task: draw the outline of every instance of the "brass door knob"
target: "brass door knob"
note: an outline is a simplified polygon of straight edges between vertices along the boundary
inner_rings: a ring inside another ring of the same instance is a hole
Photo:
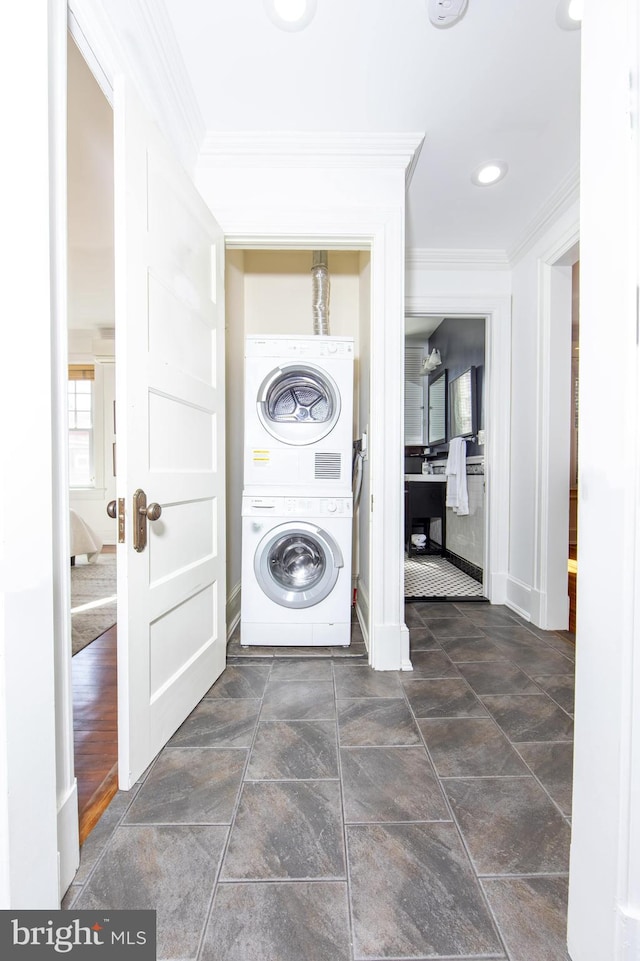
[[[158,520],[162,513],[162,508],[160,504],[154,502],[145,507],[139,507],[139,513],[146,516],[148,520],[153,521]]]

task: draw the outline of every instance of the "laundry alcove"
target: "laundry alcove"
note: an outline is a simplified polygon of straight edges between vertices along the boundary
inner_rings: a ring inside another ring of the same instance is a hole
[[[397,520],[402,511],[402,398],[404,278],[404,216],[406,184],[422,141],[422,134],[209,134],[205,138],[196,171],[196,184],[224,230],[226,242],[227,392],[228,625],[237,620],[240,603],[240,539],[237,533],[241,510],[243,396],[241,370],[245,336],[249,333],[312,333],[311,274],[312,250],[328,250],[331,285],[330,325],[332,335],[353,336],[356,344],[354,411],[354,437],[366,434],[368,446],[354,549],[358,616],[367,644],[371,666],[381,670],[410,669],[408,632],[404,620],[402,536]]]

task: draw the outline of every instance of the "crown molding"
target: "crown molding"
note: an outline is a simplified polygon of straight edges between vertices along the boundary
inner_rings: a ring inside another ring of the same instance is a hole
[[[163,0],[130,0],[123,6],[103,0],[68,0],[70,31],[109,102],[113,102],[112,92],[115,75],[122,71],[133,82],[142,100],[188,170],[193,171],[205,131],[205,126]]]
[[[472,269],[493,270],[505,270],[510,268],[510,263],[506,251],[498,249],[476,249],[415,248],[407,250],[405,260],[406,269],[455,269],[468,270]]]
[[[515,265],[534,245],[544,234],[556,219],[575,202],[580,198],[580,166],[576,164],[549,197],[537,214],[526,228],[520,238],[508,252],[508,257],[511,267]]]
[[[399,168],[404,170],[407,187],[410,182],[424,139],[424,133],[359,133],[292,131],[256,131],[220,132],[208,131],[204,137],[200,153],[200,163],[209,167],[235,166],[261,168],[294,166],[308,168],[320,166],[350,168]]]

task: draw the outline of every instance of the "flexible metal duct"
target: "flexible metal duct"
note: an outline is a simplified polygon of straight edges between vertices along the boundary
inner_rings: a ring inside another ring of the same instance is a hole
[[[313,251],[312,272],[312,298],[313,332],[317,335],[329,335],[329,302],[330,286],[327,251]]]

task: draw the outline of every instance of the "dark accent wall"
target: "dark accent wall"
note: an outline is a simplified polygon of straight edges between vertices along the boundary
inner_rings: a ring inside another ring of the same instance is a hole
[[[443,366],[447,371],[448,383],[471,366],[476,366],[476,389],[477,393],[478,429],[484,429],[485,424],[484,413],[485,326],[485,320],[481,318],[446,318],[429,338],[428,345],[429,352],[436,348],[440,351]],[[474,456],[484,453],[484,447],[467,441],[467,456]],[[442,453],[448,451],[448,443],[431,449],[435,452]],[[433,376],[437,375],[441,368],[437,369]]]

